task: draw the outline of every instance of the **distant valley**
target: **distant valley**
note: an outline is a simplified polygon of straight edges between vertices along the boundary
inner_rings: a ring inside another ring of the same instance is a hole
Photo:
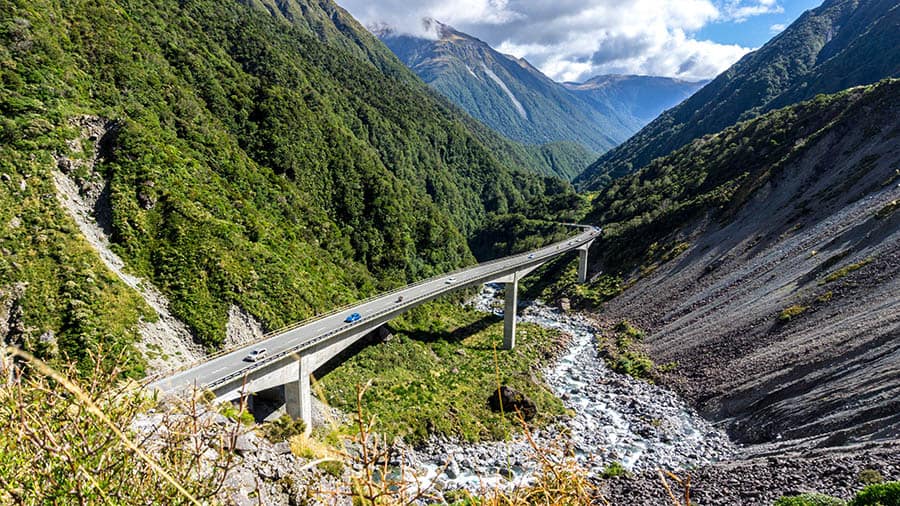
[[[598,76],[584,83],[556,83],[526,61],[500,53],[482,41],[432,19],[432,27],[440,37],[434,40],[395,33],[389,28],[376,29],[376,34],[400,59],[428,84],[477,119],[514,140],[530,144],[564,141],[576,142],[593,152],[602,153],[616,146],[665,110],[676,105],[700,88],[704,84],[659,77],[635,76]]]

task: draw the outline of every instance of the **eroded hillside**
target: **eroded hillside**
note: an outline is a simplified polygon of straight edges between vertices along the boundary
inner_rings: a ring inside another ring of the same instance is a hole
[[[788,447],[801,444],[825,447],[896,438],[900,426],[900,179],[900,82],[895,80],[827,96],[772,113],[695,142],[623,180],[597,198],[596,208],[611,233],[597,249],[603,259],[597,268],[637,277],[635,284],[604,305],[602,316],[613,321],[626,318],[650,332],[644,344],[657,363],[678,363],[663,379],[715,419],[724,420],[739,442]]]

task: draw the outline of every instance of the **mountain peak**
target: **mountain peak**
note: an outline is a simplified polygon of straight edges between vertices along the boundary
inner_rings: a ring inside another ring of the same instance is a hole
[[[426,82],[478,119],[515,140],[535,144],[563,141],[574,141],[595,152],[605,151],[621,142],[660,112],[690,95],[698,87],[658,78],[671,84],[667,90],[658,85],[661,101],[654,97],[651,105],[637,103],[649,96],[633,88],[647,85],[641,82],[614,87],[607,94],[591,96],[575,91],[588,91],[599,86],[589,86],[579,89],[555,82],[523,58],[498,52],[483,41],[434,19],[425,19],[422,26],[436,38],[430,39],[381,30],[378,35],[394,53]]]

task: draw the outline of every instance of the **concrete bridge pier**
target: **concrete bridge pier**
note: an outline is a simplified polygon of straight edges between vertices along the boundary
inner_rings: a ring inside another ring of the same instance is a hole
[[[587,282],[588,268],[588,254],[590,246],[593,241],[591,241],[578,248],[579,254],[579,260],[577,274],[577,279],[579,284],[583,284]]]
[[[305,431],[308,436],[312,429],[311,398],[311,392],[310,377],[313,371],[313,355],[304,355],[296,362],[299,369],[298,380],[284,384],[285,409],[286,413],[293,418],[301,418],[305,423]]]
[[[504,283],[504,327],[503,350],[513,350],[515,343],[517,300],[518,276],[514,273],[512,280]]]

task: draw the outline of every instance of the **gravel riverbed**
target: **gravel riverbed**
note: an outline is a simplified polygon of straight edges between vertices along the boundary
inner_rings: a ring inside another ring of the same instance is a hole
[[[637,472],[659,468],[672,469],[693,468],[726,459],[735,453],[736,449],[725,433],[702,418],[675,394],[663,388],[610,371],[597,351],[595,335],[599,332],[581,315],[564,313],[539,302],[527,302],[520,307],[519,320],[566,332],[572,337],[568,349],[544,374],[544,380],[574,414],[549,427],[534,431],[532,435],[539,449],[562,443],[572,450],[581,464],[598,474],[613,462],[619,462],[628,470]],[[507,486],[527,482],[537,467],[531,446],[523,436],[516,436],[509,441],[468,444],[436,436],[422,446],[404,451],[407,461],[420,475],[420,481],[435,482],[440,489],[467,489],[476,493],[486,487]],[[477,309],[502,315],[502,289],[487,284],[472,303]]]

